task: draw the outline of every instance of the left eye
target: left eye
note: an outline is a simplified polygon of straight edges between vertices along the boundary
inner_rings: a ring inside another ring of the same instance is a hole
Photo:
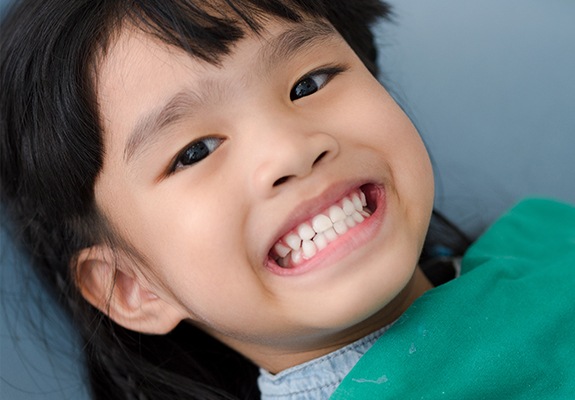
[[[317,74],[306,77],[298,82],[290,92],[290,99],[293,101],[298,99],[304,97],[308,96],[316,92],[322,88],[327,83],[329,76],[324,73],[320,74]]]
[[[301,79],[295,84],[290,93],[290,99],[293,101],[310,95],[320,90],[336,75],[342,72],[344,68],[337,67],[319,70],[311,73]]]
[[[200,139],[192,143],[181,152],[174,161],[171,171],[174,172],[179,169],[193,165],[201,161],[207,157],[219,147],[223,141],[223,139],[215,137],[208,137],[206,138]]]

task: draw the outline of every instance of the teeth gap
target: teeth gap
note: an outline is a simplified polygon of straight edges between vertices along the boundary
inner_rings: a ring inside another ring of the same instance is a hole
[[[376,206],[375,196],[373,192],[374,190],[372,186],[370,185],[365,185],[360,187],[360,191],[365,195],[367,205],[368,206],[364,207],[364,211],[368,212],[370,215],[374,213],[377,207]]]

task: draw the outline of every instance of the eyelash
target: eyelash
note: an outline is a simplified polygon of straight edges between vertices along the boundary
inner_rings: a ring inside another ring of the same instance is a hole
[[[293,101],[306,97],[322,89],[332,79],[339,74],[347,70],[347,68],[343,66],[335,66],[331,67],[326,67],[318,69],[307,74],[298,80],[291,90],[290,93],[290,100]],[[324,80],[318,84],[313,78],[317,78],[323,76]],[[308,90],[311,92],[303,94],[297,91]]]
[[[169,173],[175,173],[180,169],[189,167],[201,161],[211,154],[223,143],[224,139],[217,137],[204,137],[193,142],[182,150],[175,158],[170,167]]]

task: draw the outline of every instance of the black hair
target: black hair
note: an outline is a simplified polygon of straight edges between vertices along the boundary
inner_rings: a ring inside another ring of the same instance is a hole
[[[52,291],[60,303],[70,314],[84,341],[93,397],[100,399],[203,399],[260,398],[256,382],[257,367],[237,353],[189,324],[180,324],[172,333],[162,336],[144,335],[120,327],[84,300],[76,287],[71,261],[80,250],[113,238],[112,231],[96,207],[94,185],[103,163],[102,134],[94,86],[95,73],[100,59],[122,24],[129,22],[168,43],[183,49],[199,59],[216,64],[248,30],[259,31],[266,16],[296,22],[308,17],[324,19],[331,23],[355,51],[372,73],[377,75],[376,48],[370,26],[380,18],[390,17],[390,7],[379,0],[102,0],[23,0],[10,9],[0,28],[0,195],[4,207],[11,219],[14,233],[24,245],[41,279]]]

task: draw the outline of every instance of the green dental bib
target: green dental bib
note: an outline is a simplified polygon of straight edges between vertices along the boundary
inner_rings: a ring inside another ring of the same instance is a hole
[[[462,276],[425,294],[412,305],[394,326],[381,337],[348,374],[331,399],[559,399],[575,399],[575,207],[546,200],[525,200],[498,221],[469,249],[462,262]]]

